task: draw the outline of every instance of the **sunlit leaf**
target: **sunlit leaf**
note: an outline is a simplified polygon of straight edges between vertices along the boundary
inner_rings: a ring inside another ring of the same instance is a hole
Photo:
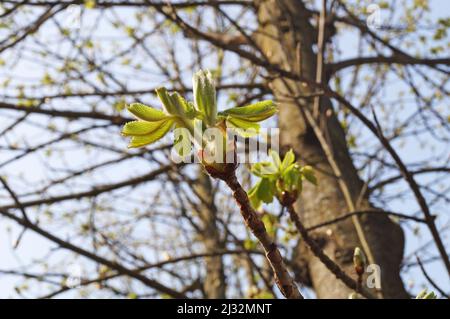
[[[307,165],[307,166],[302,167],[301,171],[303,175],[306,179],[307,180],[312,183],[312,184],[317,185],[317,180],[314,174],[312,167]]]
[[[259,184],[257,191],[257,195],[259,199],[265,203],[271,203],[275,194],[275,182],[267,178],[262,178]]]
[[[261,201],[258,196],[257,191],[259,186],[259,182],[254,186],[247,192],[248,194],[249,199],[252,205],[255,209],[258,209],[261,205],[262,202]]]
[[[206,122],[210,127],[216,124],[217,110],[216,92],[214,82],[211,73],[207,70],[201,70],[194,74],[193,79],[193,93],[195,105],[198,111],[204,115]]]
[[[156,93],[159,99],[163,105],[164,109],[170,114],[177,114],[176,112],[176,108],[173,104],[172,100],[167,90],[163,87],[156,89]]]
[[[295,164],[291,164],[285,171],[282,176],[283,181],[285,186],[289,191],[296,190],[301,190],[301,174],[298,168]]]
[[[265,101],[257,102],[257,103],[241,107],[237,107],[229,109],[219,113],[220,115],[227,116],[232,116],[233,118],[237,118],[245,120],[248,122],[259,122],[269,118],[274,115],[277,111],[275,104],[270,99]]]
[[[167,120],[156,130],[151,133],[147,135],[135,136],[133,136],[130,143],[128,147],[131,148],[141,147],[155,142],[163,137],[169,132],[173,125],[173,120]]]
[[[425,288],[417,295],[415,299],[437,299],[437,295],[432,291],[428,292],[428,290],[429,289]]]
[[[169,94],[169,97],[171,101],[171,104],[174,106],[176,114],[190,119],[194,118],[196,114],[195,110],[192,104],[188,103],[179,93],[175,92]]]
[[[262,218],[261,219],[264,224],[269,235],[273,237],[273,235],[274,237],[276,232],[276,228],[275,226],[277,221],[275,216],[270,214],[264,214]]]
[[[138,118],[147,121],[159,121],[164,119],[168,117],[167,116],[166,114],[160,110],[158,110],[140,103],[133,103],[127,107],[128,111],[134,115]]]
[[[262,178],[267,177],[272,177],[270,176],[276,177],[275,175],[278,171],[274,164],[271,162],[262,162],[258,163],[255,163],[251,168],[251,172],[255,175]]]
[[[278,152],[275,151],[271,149],[269,152],[269,154],[271,157],[273,161],[273,162],[277,168],[280,168],[281,166],[281,160],[279,155]]]
[[[247,250],[255,250],[257,247],[257,242],[251,239],[248,238],[244,240],[244,248]]]
[[[290,165],[294,163],[295,159],[295,155],[292,149],[291,149],[286,153],[281,165],[280,170],[282,172],[287,169]]]
[[[258,134],[260,128],[259,124],[247,121],[242,119],[230,117],[229,116],[226,122],[227,123],[227,127],[232,129],[235,130],[238,135],[245,137],[250,137],[254,136]]]
[[[84,3],[86,9],[91,9],[95,8],[96,4],[96,0],[85,0]]]
[[[125,136],[132,136],[147,135],[157,130],[164,124],[169,120],[162,120],[160,121],[155,122],[139,121],[135,121],[129,122],[125,124],[122,130],[122,134]]]

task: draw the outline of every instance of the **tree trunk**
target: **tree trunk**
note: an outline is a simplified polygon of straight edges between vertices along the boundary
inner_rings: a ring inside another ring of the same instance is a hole
[[[217,209],[214,203],[214,196],[212,192],[212,185],[209,177],[201,171],[199,171],[197,180],[194,186],[194,189],[200,201],[199,208],[199,216],[201,221],[202,233],[198,234],[201,236],[206,252],[211,252],[223,250],[225,248],[223,240],[221,240],[220,234],[217,223]],[[226,298],[226,284],[222,256],[209,257],[205,258],[205,269],[206,273],[203,286],[206,298],[213,299],[221,299]]]
[[[293,81],[275,77],[270,84],[274,95],[280,106],[279,119],[281,145],[283,151],[292,148],[302,161],[312,164],[317,172],[318,187],[305,183],[302,196],[296,207],[302,220],[307,227],[331,220],[350,211],[335,173],[315,133],[302,114],[300,107],[313,111],[313,100],[300,99],[301,106],[292,100],[286,101],[287,97],[311,93],[307,87]],[[404,298],[408,297],[399,274],[399,267],[403,255],[404,237],[401,228],[382,212],[378,215],[368,214],[359,218],[364,238],[359,237],[354,221],[350,219],[319,229],[312,234],[320,243],[328,256],[334,260],[350,275],[355,276],[352,263],[353,250],[356,246],[369,248],[366,252],[381,269],[381,282],[382,296],[386,298]],[[317,31],[310,21],[310,17],[301,0],[290,0],[274,1],[257,1],[258,19],[260,29],[256,38],[258,44],[270,62],[290,71],[295,71],[314,81],[316,77],[316,55],[313,50],[313,45],[317,43]],[[372,208],[366,196],[360,194],[363,186],[349,154],[344,132],[332,110],[331,100],[321,96],[319,122],[321,131],[328,141],[352,201],[358,209]],[[320,261],[299,243],[297,263],[302,274],[297,277],[312,285],[319,298],[347,298],[351,291],[335,278]],[[331,36],[333,26],[327,26],[326,35]]]

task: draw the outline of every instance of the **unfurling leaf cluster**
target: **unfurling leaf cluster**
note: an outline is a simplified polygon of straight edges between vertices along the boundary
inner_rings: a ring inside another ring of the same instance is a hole
[[[230,108],[222,112],[218,112],[215,86],[210,72],[201,70],[193,75],[193,102],[188,101],[176,92],[169,92],[164,88],[157,89],[156,93],[163,106],[163,110],[156,109],[146,105],[138,103],[131,104],[127,108],[137,119],[123,126],[122,135],[131,137],[130,148],[146,146],[159,140],[174,128],[186,128],[193,138],[194,134],[195,121],[201,121],[201,128],[207,128],[216,127],[221,129],[228,128],[235,130],[237,134],[248,137],[248,131],[258,132],[259,128],[258,122],[264,121],[274,115],[277,111],[275,104],[269,100],[258,102],[247,106]]]
[[[255,208],[259,208],[262,203],[271,203],[275,197],[282,203],[284,195],[288,194],[296,198],[300,194],[304,179],[317,186],[317,181],[311,166],[302,166],[295,162],[295,153],[291,150],[287,152],[282,161],[277,152],[270,150],[270,161],[257,163],[252,166],[251,172],[260,178],[257,182],[248,192],[250,200]]]

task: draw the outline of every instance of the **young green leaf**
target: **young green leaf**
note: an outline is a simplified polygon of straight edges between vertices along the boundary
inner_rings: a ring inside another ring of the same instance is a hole
[[[163,105],[167,113],[172,114],[172,115],[177,114],[177,110],[175,105],[173,105],[173,101],[170,96],[167,90],[163,87],[156,89],[156,93],[159,99]]]
[[[255,163],[251,168],[251,172],[255,175],[259,177],[264,178],[269,177],[276,178],[276,174],[278,171],[274,164],[271,162],[261,162],[259,163]]]
[[[311,167],[307,166],[301,168],[295,161],[295,156],[292,150],[288,151],[282,162],[277,152],[270,150],[269,154],[272,160],[270,161],[257,163],[251,166],[251,172],[255,175],[261,178],[251,190],[252,203],[256,208],[263,202],[268,203],[272,202],[274,196],[281,202],[284,202],[285,195],[298,196],[302,190],[303,177],[313,183],[317,183]]]
[[[307,165],[307,166],[302,167],[301,171],[304,177],[310,182],[315,185],[317,185],[317,180],[314,174],[312,167]]]
[[[261,219],[264,224],[269,235],[273,237],[274,235],[275,237],[276,229],[276,224],[277,220],[276,216],[275,216],[271,214],[264,214]]]
[[[196,116],[195,115],[195,114],[193,106],[186,101],[179,93],[175,92],[169,94],[169,98],[171,101],[171,105],[173,105],[175,109],[175,114],[181,116],[191,119]]]
[[[258,134],[260,128],[259,124],[247,121],[242,119],[230,117],[229,116],[226,122],[227,127],[234,130],[238,135],[245,137],[250,137],[254,136]]]
[[[427,288],[424,289],[417,294],[416,299],[423,299],[424,297],[427,293]]]
[[[249,105],[241,107],[237,107],[229,109],[219,113],[220,115],[225,116],[230,116],[234,118],[238,118],[243,119],[249,122],[260,122],[273,116],[277,111],[275,104],[270,100],[266,100]]]
[[[135,148],[144,146],[155,142],[163,137],[167,134],[174,124],[174,119],[170,119],[165,121],[161,121],[161,125],[156,129],[149,134],[145,135],[139,135],[133,136],[130,143],[128,147],[131,148]]]
[[[425,288],[417,295],[415,299],[437,299],[437,295],[432,291],[428,292],[428,290],[429,289]]]
[[[163,124],[168,120],[162,120],[160,121],[153,122],[141,121],[132,121],[125,124],[122,130],[122,135],[127,136],[134,136],[147,135],[151,133],[160,128],[162,124]]]
[[[152,122],[153,121],[159,121],[164,119],[168,117],[166,114],[160,110],[155,109],[140,103],[133,103],[127,107],[128,111],[138,118],[139,119]]]
[[[210,126],[214,126],[216,123],[217,111],[216,92],[214,82],[211,75],[210,71],[206,70],[201,70],[194,74],[193,79],[193,92],[195,105],[198,111],[203,114],[206,122]]]
[[[296,164],[292,164],[282,173],[282,178],[285,188],[287,188],[286,190],[291,191],[298,190],[296,191],[301,191],[302,184],[301,179],[301,175],[298,168]]]
[[[437,299],[437,295],[433,292],[432,291],[428,293],[424,296],[423,300],[424,299]]]
[[[269,154],[271,157],[273,161],[273,162],[278,169],[281,167],[281,160],[279,155],[278,152],[275,151],[271,149],[269,152]]]
[[[257,132],[257,130],[258,132],[260,127],[259,124],[245,120],[245,119],[236,118],[232,117],[228,117],[227,122],[228,125],[235,128],[239,128],[244,129],[246,130],[251,129]]]
[[[261,205],[262,202],[258,196],[257,192],[259,187],[260,181],[252,187],[248,192],[248,196],[252,206],[256,209],[258,209]]]
[[[275,194],[275,182],[267,178],[262,178],[259,184],[257,191],[257,195],[259,199],[265,203],[271,203]]]
[[[291,149],[286,153],[281,165],[280,170],[282,172],[284,172],[289,166],[295,162],[295,155],[292,149]]]

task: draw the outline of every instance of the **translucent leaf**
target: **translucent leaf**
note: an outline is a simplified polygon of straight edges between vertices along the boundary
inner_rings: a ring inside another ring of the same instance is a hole
[[[246,121],[238,118],[228,117],[227,122],[227,127],[228,127],[235,130],[237,134],[238,134],[244,137],[250,137],[254,136],[258,134],[260,128],[259,124],[251,122]]]
[[[287,169],[290,165],[294,163],[295,159],[295,155],[292,149],[290,149],[286,154],[282,162],[280,170],[282,172]]]
[[[213,126],[216,122],[217,112],[216,91],[214,82],[212,78],[212,74],[207,70],[201,70],[194,74],[193,79],[193,94],[196,107],[198,111],[204,115],[206,122],[209,126]]]
[[[226,115],[231,116],[235,118],[239,118],[251,122],[259,122],[271,117],[278,111],[274,103],[270,100],[266,100],[249,105],[241,107],[237,107],[229,109],[219,113],[221,116]]]
[[[193,119],[197,117],[199,117],[202,115],[196,110],[195,109],[194,104],[192,102],[188,102],[188,112],[187,110],[186,115],[189,119]]]
[[[275,183],[271,180],[267,178],[262,178],[257,189],[257,195],[259,199],[265,203],[271,203],[275,194]]]
[[[125,124],[122,130],[122,134],[125,136],[134,136],[147,135],[153,132],[163,125],[168,120],[164,120],[155,122],[139,121],[135,121],[129,122]]]
[[[251,203],[254,208],[257,209],[261,206],[261,201],[258,196],[257,191],[259,185],[259,181],[256,185],[251,188],[248,192],[248,196]]]
[[[127,107],[128,111],[134,115],[138,118],[143,120],[152,122],[153,121],[159,121],[164,119],[168,117],[167,116],[166,114],[160,110],[158,110],[140,103],[134,103],[130,105]]]
[[[169,94],[169,97],[171,101],[171,105],[173,105],[175,109],[176,114],[184,117],[193,118],[195,115],[194,109],[192,105],[187,102],[179,93],[175,92]]]
[[[251,202],[252,206],[256,209],[260,207],[262,202],[271,203],[275,194],[275,182],[267,178],[262,178],[257,184],[248,191],[248,195]]]
[[[268,214],[264,214],[261,219],[264,224],[269,235],[270,236],[275,236],[276,230],[276,226],[275,228],[276,222],[276,218],[274,215]]]
[[[437,299],[437,295],[433,292],[432,291],[430,292],[429,293],[425,295],[423,299]]]
[[[255,175],[262,178],[267,177],[271,177],[275,178],[278,171],[274,164],[271,162],[259,162],[261,163],[256,163],[252,165],[251,172]]]
[[[437,299],[437,295],[432,291],[428,292],[428,290],[429,289],[425,288],[417,295],[415,299]]]
[[[424,299],[424,298],[427,293],[427,288],[424,289],[420,292],[419,293],[416,297],[416,299]]]
[[[85,0],[84,3],[86,9],[91,9],[95,8],[96,4],[96,1],[94,0]]]
[[[156,130],[151,133],[151,134],[139,136],[133,136],[130,143],[128,147],[131,148],[141,147],[155,142],[165,136],[173,126],[173,120],[166,120],[168,121],[164,121],[162,125]]]
[[[279,154],[275,151],[271,149],[269,152],[269,154],[271,157],[273,161],[273,162],[277,168],[280,168],[281,166],[281,160]]]
[[[291,164],[285,171],[282,176],[282,177],[284,184],[285,190],[291,191],[296,190],[300,191],[301,189],[301,174],[298,168],[295,164]]]
[[[312,167],[307,165],[307,166],[302,167],[301,171],[303,175],[306,179],[307,180],[312,183],[312,184],[317,185],[317,180],[314,174]]]
[[[247,238],[247,239],[244,240],[244,248],[247,250],[253,250],[257,249],[257,245],[256,241],[252,240]]]
[[[176,108],[173,104],[172,100],[167,90],[163,87],[156,89],[156,93],[159,99],[163,105],[165,110],[170,114],[177,114],[176,109]]]

